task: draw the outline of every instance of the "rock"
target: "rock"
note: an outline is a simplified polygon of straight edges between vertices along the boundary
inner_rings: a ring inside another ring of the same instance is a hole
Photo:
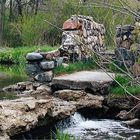
[[[16,85],[9,85],[11,86],[4,87],[2,90],[5,92],[13,92],[18,90],[18,86]]]
[[[55,65],[54,61],[44,61],[46,62],[41,62],[40,65],[43,70],[50,70],[54,69]]]
[[[60,58],[56,58],[55,62],[56,60],[56,66],[61,66],[63,62],[63,57],[58,57]]]
[[[33,90],[26,90],[22,92],[22,94],[29,95],[30,95],[35,91]]]
[[[123,111],[119,111],[121,112],[116,116],[123,120],[133,119],[135,117],[134,114],[130,113],[129,113],[125,110],[121,110]]]
[[[26,56],[26,60],[29,61],[39,61],[43,59],[43,57],[40,53],[36,53],[32,52],[34,53],[28,53]]]
[[[140,127],[140,119],[136,118],[131,120],[125,121],[123,121],[123,123],[130,127],[136,128],[139,129]]]
[[[53,77],[53,72],[51,71],[46,71],[48,72],[41,73],[37,75],[34,77],[35,79],[36,80],[43,83],[44,82],[51,82]]]
[[[11,136],[24,132],[28,131],[33,128],[39,124],[39,121],[46,118],[44,117],[47,116],[52,120],[55,120],[65,118],[69,116],[75,112],[76,110],[76,106],[66,101],[64,101],[60,99],[52,97],[46,95],[40,99],[36,99],[32,97],[26,97],[14,100],[10,100],[0,101],[0,138],[2,138],[5,140],[9,138],[10,140],[10,136]]]
[[[82,25],[76,20],[70,19],[68,19],[68,20],[64,22],[62,30],[63,28],[63,30],[72,29],[70,30],[76,29],[80,29]]]
[[[62,65],[64,68],[69,67],[69,64],[63,63],[62,64]]]
[[[69,75],[65,75],[53,78],[52,84],[53,83],[52,87],[56,89],[69,89],[84,90],[89,91],[94,94],[96,93],[103,94],[108,94],[108,89],[110,85],[111,85],[113,81],[106,73],[99,71],[84,71],[80,72],[77,72]],[[114,78],[115,78],[115,74],[111,73],[107,73]]]
[[[75,103],[78,108],[79,109],[88,107],[89,108],[96,109],[94,108],[98,109],[96,108],[102,108],[102,106],[104,98],[102,96],[98,96],[86,93],[85,91],[73,90],[62,90],[55,92],[54,95],[62,99],[67,101],[71,101],[75,102]]]
[[[26,71],[27,75],[29,75],[31,77],[35,76],[37,74],[42,72],[42,71],[38,63],[34,62],[36,63],[27,63],[26,66]]]
[[[45,85],[42,85],[36,88],[38,89],[35,90],[39,91],[37,90],[41,91],[46,92],[49,94],[53,93],[52,92],[51,88],[49,86]]]
[[[126,67],[127,65],[129,69],[131,65],[132,66],[135,62],[135,58],[134,53],[131,52],[131,51],[124,48],[119,47],[121,48],[116,48],[115,51],[115,56],[117,64],[121,64],[118,66],[122,66],[124,63],[125,61]]]
[[[48,52],[43,52],[39,54],[43,55],[46,60],[53,60],[58,57],[60,57],[60,52],[58,48],[57,50],[55,50]]]

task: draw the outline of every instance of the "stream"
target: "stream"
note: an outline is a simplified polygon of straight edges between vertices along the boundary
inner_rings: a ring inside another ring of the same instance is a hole
[[[6,65],[0,65],[0,100],[7,99],[12,99],[16,98],[16,97],[15,93],[6,93],[2,92],[2,88],[3,88],[10,85],[14,84],[18,82],[26,81],[27,79],[27,75],[25,73],[24,66],[18,65],[10,65],[12,66]]]
[[[57,122],[58,123],[51,124],[51,126],[47,126],[39,127],[35,128],[28,132],[12,137],[12,139],[22,140],[43,139],[50,139],[50,138],[51,133],[55,138],[55,128],[56,128],[61,132],[68,134],[76,139],[85,140],[140,140],[140,130],[138,129],[129,128],[123,125],[121,121],[106,119],[89,118],[86,118],[79,113],[77,111],[75,114],[68,118]],[[24,67],[16,66],[8,67],[0,66],[0,89],[1,89],[5,86],[7,86],[11,84],[15,84],[17,82],[26,81],[27,77],[24,71]],[[13,99],[13,96],[4,93],[0,90],[0,99]]]
[[[52,125],[48,128],[48,126],[39,127],[32,130],[28,132],[12,137],[13,140],[32,140],[34,139],[41,140],[39,139],[50,140],[51,135],[55,140],[56,131],[55,128],[61,133],[65,134],[69,134],[72,140],[75,138],[74,140],[140,140],[140,130],[138,129],[129,128],[125,126],[124,125],[121,121],[119,121],[108,119],[95,119],[97,118],[90,119],[86,118],[79,113],[77,111],[75,114],[68,118],[60,121],[54,124],[50,124]]]

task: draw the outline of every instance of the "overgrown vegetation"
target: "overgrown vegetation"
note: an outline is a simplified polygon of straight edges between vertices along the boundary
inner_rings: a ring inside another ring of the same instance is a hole
[[[25,59],[26,54],[32,52],[36,51],[37,50],[43,51],[48,52],[46,51],[51,51],[57,48],[58,47],[43,46],[39,47],[41,46],[36,46],[32,47],[24,47],[12,48],[8,48],[0,52],[0,63],[9,64],[7,63],[16,64],[20,64],[18,63],[22,64],[25,63],[26,60]]]
[[[40,1],[34,0],[30,1],[30,3],[27,3],[24,1],[17,3],[17,0],[16,0],[12,3],[14,4],[10,3],[5,4],[3,14],[3,37],[4,41],[3,41],[6,46],[13,46],[11,47],[23,46],[48,44],[53,45],[59,44],[61,41],[61,32],[44,21],[45,20],[47,20],[59,27],[61,28],[63,24],[64,21],[71,17],[71,15],[76,14],[80,14],[92,16],[95,21],[104,24],[106,29],[106,35],[105,39],[107,47],[108,46],[114,46],[114,38],[111,37],[114,36],[115,32],[115,27],[119,24],[128,24],[132,23],[134,19],[127,10],[122,10],[123,8],[119,1],[117,0],[111,0],[107,1],[101,0],[88,0],[83,3],[79,4],[79,1],[75,0],[67,0],[69,1],[62,0],[62,3],[58,0],[49,0],[51,1],[44,0]],[[139,6],[139,2],[135,0],[122,0],[125,1],[132,9],[137,10]],[[113,5],[113,8],[109,8],[103,3],[108,3],[109,5]],[[118,8],[119,6],[122,11],[124,12],[122,13],[118,10],[114,10]],[[9,1],[11,2],[13,1],[11,0]]]
[[[97,65],[91,60],[86,62],[83,62],[79,61],[81,62],[69,63],[66,67],[62,65],[57,67],[54,69],[54,73],[55,75],[68,74],[78,71],[87,70],[92,70],[97,68]]]
[[[121,76],[122,75],[118,75],[115,77],[115,81],[116,80],[122,85],[132,94],[137,95],[135,94],[140,94],[140,86],[138,84],[134,84],[131,82],[129,82],[133,80],[131,80],[127,77]],[[110,93],[117,96],[124,95],[125,95],[125,92],[123,88],[121,87],[116,83],[113,84],[115,85],[110,88]]]

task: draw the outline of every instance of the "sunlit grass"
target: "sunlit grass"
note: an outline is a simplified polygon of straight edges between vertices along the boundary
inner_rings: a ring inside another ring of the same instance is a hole
[[[140,86],[137,84],[134,85],[133,83],[132,86],[130,82],[131,80],[127,77],[125,77],[123,76],[118,75],[114,78],[123,86],[125,86],[123,87],[127,89],[126,90],[130,92],[130,93],[135,95],[140,94]],[[113,96],[114,95],[121,96],[121,95],[125,95],[126,91],[116,83],[112,86],[111,85],[110,92]]]
[[[77,71],[88,70],[93,70],[97,68],[96,64],[92,61],[84,62],[83,62],[79,61],[81,62],[69,63],[67,67],[65,67],[62,65],[54,69],[54,74],[56,75],[65,74],[69,74]]]
[[[29,47],[25,47],[9,48],[2,51],[0,51],[0,63],[6,64],[10,63],[8,64],[12,63],[10,64],[22,64],[26,62],[26,61],[25,57],[27,53],[33,52],[37,50],[40,50],[46,52],[51,51],[57,48],[58,47],[43,46],[32,46],[34,47],[27,46]]]

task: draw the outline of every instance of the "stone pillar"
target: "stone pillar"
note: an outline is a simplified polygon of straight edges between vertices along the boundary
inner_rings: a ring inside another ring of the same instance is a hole
[[[115,52],[116,62],[120,67],[125,65],[126,66],[131,70],[135,77],[136,77],[140,76],[140,23],[138,22],[136,22],[135,25],[128,25],[118,26],[116,29],[116,45]]]
[[[73,15],[71,18],[64,22],[63,27],[64,33],[63,31],[62,38],[61,53],[68,59],[66,60],[72,61],[72,62],[84,59],[87,59],[89,56],[90,58],[90,50],[93,51],[101,52],[105,50],[104,39],[105,29],[103,25],[98,23],[94,22],[92,17],[80,15]]]

